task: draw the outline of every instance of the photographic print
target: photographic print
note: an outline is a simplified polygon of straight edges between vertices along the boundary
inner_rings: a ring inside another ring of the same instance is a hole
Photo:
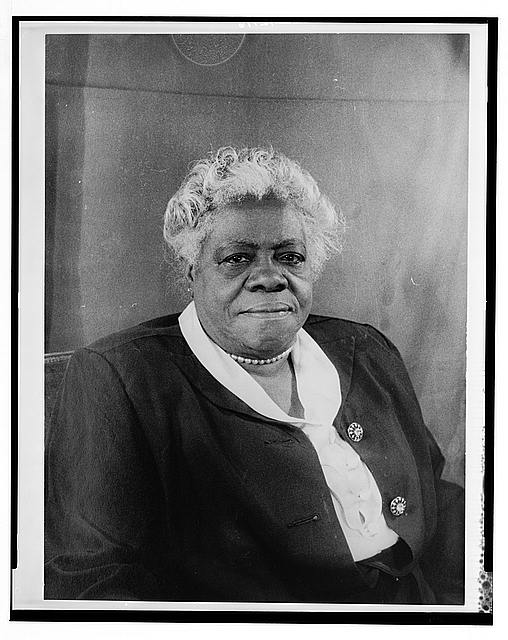
[[[235,20],[119,20],[20,22],[20,398],[17,567],[13,578],[13,615],[108,614],[117,619],[198,613],[300,616],[398,616],[425,622],[424,615],[474,615],[476,624],[488,623],[492,610],[491,540],[485,544],[485,476],[491,425],[485,422],[485,382],[486,170],[487,21],[452,23],[293,21],[284,24]],[[30,391],[39,401],[26,406],[22,400]]]

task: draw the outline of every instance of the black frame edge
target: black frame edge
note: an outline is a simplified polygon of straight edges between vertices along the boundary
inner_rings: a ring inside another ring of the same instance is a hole
[[[497,21],[497,18],[483,17],[413,17],[389,17],[385,19],[378,17],[373,18],[365,17],[339,17],[302,17],[276,16],[250,18],[245,16],[166,16],[93,16],[89,15],[73,16],[13,16],[20,21],[63,22],[77,22],[85,20],[89,21],[112,22],[229,22],[241,22],[259,26],[262,23],[272,23],[276,22],[285,23],[366,23],[370,24],[381,23],[422,23],[473,24],[486,24],[493,20]]]
[[[488,21],[487,116],[487,164],[486,187],[486,296],[485,319],[485,444],[484,495],[484,571],[493,572],[494,466],[494,432],[495,376],[495,333],[496,231],[497,135],[497,85],[498,41],[498,18]]]
[[[18,478],[17,474],[18,464],[18,404],[19,400],[18,377],[18,359],[19,355],[18,336],[18,318],[19,266],[19,20],[13,16],[12,23],[12,90],[11,113],[11,134],[12,138],[11,157],[11,222],[12,226],[11,245],[11,412],[11,508],[10,551],[11,569],[15,569],[17,565],[17,524]],[[12,572],[11,574],[11,601],[12,599]]]
[[[480,626],[492,625],[492,613],[475,613],[385,612],[281,612],[265,611],[261,612],[245,611],[151,611],[85,610],[15,610],[11,612],[11,621],[22,621],[103,622],[135,622],[212,623],[226,622],[233,623],[243,623],[248,622],[286,624],[290,623],[309,624],[412,624],[447,625],[466,624]]]

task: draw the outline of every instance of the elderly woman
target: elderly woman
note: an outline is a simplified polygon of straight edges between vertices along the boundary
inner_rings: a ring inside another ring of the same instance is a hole
[[[46,598],[175,601],[223,601],[375,603],[458,603],[462,601],[462,511],[459,488],[439,479],[444,460],[426,425],[398,350],[374,328],[344,320],[310,315],[313,283],[330,251],[338,244],[343,222],[311,176],[294,162],[272,150],[221,148],[214,157],[197,162],[166,208],[164,237],[182,261],[193,300],[180,316],[164,316],[108,337],[73,354],[54,414],[46,449]]]

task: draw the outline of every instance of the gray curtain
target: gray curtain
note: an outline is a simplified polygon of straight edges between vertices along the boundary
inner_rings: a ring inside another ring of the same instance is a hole
[[[46,352],[70,351],[106,334],[158,315],[180,311],[187,302],[175,265],[165,260],[161,236],[161,219],[168,199],[185,174],[190,162],[225,144],[244,146],[271,145],[301,162],[348,218],[348,231],[343,254],[331,260],[316,287],[314,311],[373,324],[397,344],[409,369],[426,421],[447,457],[446,476],[463,484],[464,447],[468,100],[468,36],[440,34],[289,34],[247,35],[237,52],[222,64],[204,65],[209,55],[220,61],[220,48],[235,44],[222,36],[186,42],[199,65],[183,56],[168,35],[47,35],[46,80]]]

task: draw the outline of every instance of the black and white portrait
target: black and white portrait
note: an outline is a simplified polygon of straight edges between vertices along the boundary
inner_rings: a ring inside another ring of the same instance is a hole
[[[481,611],[487,596],[481,586],[482,379],[483,329],[470,303],[483,292],[485,225],[480,166],[471,163],[471,149],[482,149],[482,118],[472,107],[486,89],[474,57],[485,55],[485,25],[377,25],[228,23],[177,21],[153,24],[84,24],[66,31],[56,23],[26,33],[26,44],[37,38],[44,121],[41,212],[44,322],[21,311],[21,342],[36,322],[45,357],[38,438],[19,448],[38,447],[37,521],[25,527],[44,536],[36,571],[20,563],[18,585],[32,584],[41,608],[63,608],[199,609],[200,602],[240,611],[244,603],[282,611],[288,604],[316,605],[320,611],[353,611],[367,605],[396,605],[399,611]],[[26,75],[20,98],[31,96]],[[30,145],[20,142],[22,160]]]

